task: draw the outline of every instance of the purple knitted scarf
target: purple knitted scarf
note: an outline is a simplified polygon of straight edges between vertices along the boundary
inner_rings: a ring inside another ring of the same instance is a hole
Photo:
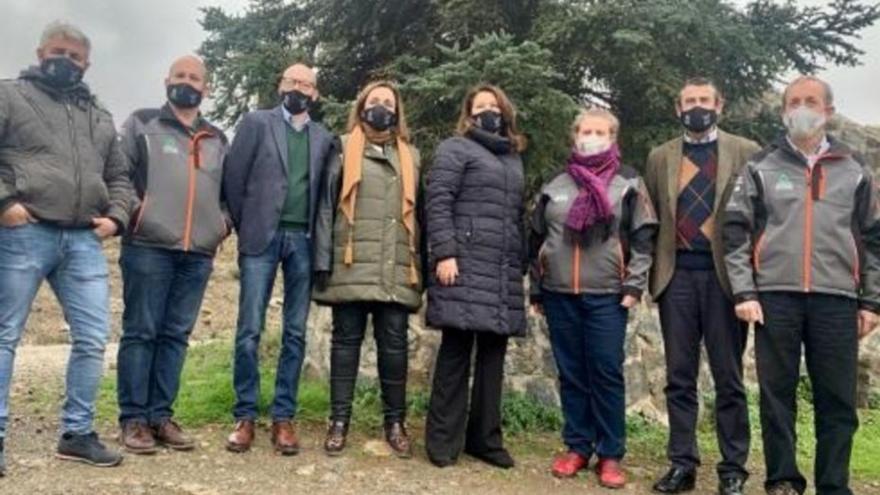
[[[566,171],[572,178],[579,188],[579,192],[568,213],[565,226],[578,233],[585,233],[594,225],[602,223],[609,223],[613,218],[613,211],[608,196],[608,186],[612,179],[619,169],[621,156],[618,145],[615,143],[605,152],[590,156],[583,156],[573,149],[567,164]]]

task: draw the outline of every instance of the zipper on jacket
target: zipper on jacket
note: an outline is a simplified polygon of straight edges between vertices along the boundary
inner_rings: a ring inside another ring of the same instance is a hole
[[[185,216],[185,221],[183,241],[183,251],[190,251],[192,242],[192,230],[194,209],[194,205],[196,197],[196,191],[197,169],[201,167],[201,160],[199,146],[202,139],[213,136],[210,132],[204,131],[199,131],[190,138],[188,154],[188,189]]]
[[[80,214],[82,198],[82,182],[79,159],[78,147],[76,141],[76,134],[73,116],[69,100],[65,102],[65,108],[67,116],[69,132],[73,155],[74,180],[76,187],[76,192],[74,216],[74,222],[78,221]]]
[[[813,170],[807,166],[806,173],[807,184],[806,193],[804,237],[803,274],[803,292],[810,292],[811,280],[812,237],[813,219]]]
[[[573,257],[572,283],[574,294],[580,294],[580,256],[581,258],[580,250],[581,244],[579,238],[575,241]]]

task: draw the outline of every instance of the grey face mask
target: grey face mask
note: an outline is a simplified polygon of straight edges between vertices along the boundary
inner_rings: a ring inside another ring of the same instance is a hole
[[[805,106],[800,106],[786,113],[783,118],[784,125],[788,130],[790,136],[795,139],[801,139],[808,138],[817,134],[824,126],[826,122],[826,118],[824,114],[818,111],[809,108]]]

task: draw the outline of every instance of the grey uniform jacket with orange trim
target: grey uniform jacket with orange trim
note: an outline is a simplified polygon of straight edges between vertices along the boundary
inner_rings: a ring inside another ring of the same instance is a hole
[[[127,226],[132,192],[124,156],[120,149],[116,130],[110,113],[100,107],[86,85],[81,83],[69,91],[60,92],[46,84],[39,68],[33,67],[23,72],[18,80],[0,82],[0,213],[15,203],[21,203],[40,221],[71,228],[90,228],[94,217],[110,217],[117,225],[119,234]]]
[[[622,167],[609,183],[608,194],[614,213],[614,219],[610,225],[593,228],[585,237],[577,236],[564,226],[571,206],[580,190],[569,174],[561,173],[544,186],[536,197],[531,215],[530,256],[530,291],[532,302],[538,302],[541,288],[549,291],[572,294],[606,294],[623,293],[639,297],[646,289],[653,256],[654,242],[658,221],[645,185],[635,170],[630,167]]]
[[[725,258],[734,296],[738,302],[756,298],[758,292],[769,291],[813,292],[858,298],[862,308],[880,312],[880,211],[876,186],[871,172],[845,144],[829,137],[830,147],[811,169],[803,155],[793,149],[786,138],[782,137],[750,160],[737,179],[726,208],[727,215],[723,227]]]
[[[221,194],[223,164],[227,149],[227,140],[223,132],[199,117],[194,130],[186,129],[167,104],[161,108],[136,110],[123,125],[122,142],[138,201],[125,241],[137,245],[213,255],[233,224],[224,210]]]

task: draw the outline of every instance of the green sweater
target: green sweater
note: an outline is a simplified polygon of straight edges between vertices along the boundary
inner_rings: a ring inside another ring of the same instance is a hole
[[[287,125],[288,181],[287,193],[282,212],[280,223],[282,228],[296,230],[307,230],[309,225],[309,145],[307,129],[297,131]]]

